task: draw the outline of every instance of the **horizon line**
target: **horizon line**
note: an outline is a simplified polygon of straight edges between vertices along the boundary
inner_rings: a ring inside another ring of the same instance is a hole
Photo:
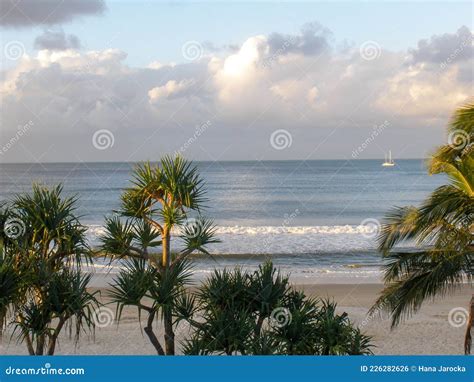
[[[228,162],[291,162],[328,161],[375,161],[373,160],[382,161],[384,160],[381,158],[364,158],[360,159],[350,158],[324,158],[320,159],[266,159],[262,160],[254,159],[237,159],[215,160],[201,160],[189,159],[189,161],[197,163]],[[148,162],[152,163],[159,162],[160,159],[155,160],[145,159],[144,160],[128,161],[113,160],[111,161],[52,161],[38,162],[40,161],[32,162],[0,162],[0,165],[7,165],[36,164],[40,165],[47,164],[70,164],[93,163],[102,163],[106,164],[121,163],[131,163]],[[426,160],[430,157],[420,157],[414,158],[398,158],[397,161],[414,160]]]

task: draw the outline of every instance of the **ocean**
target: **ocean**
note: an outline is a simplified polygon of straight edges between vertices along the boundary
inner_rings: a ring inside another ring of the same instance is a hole
[[[444,176],[428,176],[423,159],[398,160],[395,167],[382,167],[380,160],[351,160],[282,161],[196,162],[206,183],[208,201],[204,214],[214,219],[218,227],[217,233],[222,242],[210,247],[213,257],[195,256],[195,277],[204,277],[215,268],[241,266],[252,269],[268,257],[295,281],[302,282],[309,279],[313,282],[353,282],[355,278],[365,282],[380,281],[382,259],[376,248],[376,233],[385,213],[394,206],[417,205],[435,188],[445,182]],[[69,163],[37,164],[0,164],[0,200],[10,200],[17,192],[29,192],[33,181],[48,185],[63,184],[65,193],[79,196],[78,210],[82,223],[89,227],[88,236],[92,245],[97,245],[102,229],[103,219],[119,207],[119,195],[129,184],[134,163]],[[96,264],[97,271],[108,269],[104,264]],[[121,265],[115,263],[112,272]]]

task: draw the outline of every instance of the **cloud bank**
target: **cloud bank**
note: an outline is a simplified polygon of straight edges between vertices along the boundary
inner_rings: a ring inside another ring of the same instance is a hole
[[[104,0],[2,0],[0,3],[0,26],[14,28],[21,28],[35,26],[47,26],[69,22],[76,18],[93,15],[101,15],[106,9]]]
[[[472,66],[473,62],[472,33],[466,26],[456,31],[420,41],[417,47],[403,52],[394,52],[384,49],[375,42],[339,49],[330,31],[318,24],[306,24],[298,35],[275,34],[250,36],[237,49],[205,50],[205,44],[196,59],[178,64],[152,63],[148,68],[132,68],[125,64],[126,53],[116,49],[80,52],[71,37],[61,33],[45,34],[38,44],[42,49],[34,56],[24,55],[13,68],[2,73],[1,93],[4,105],[3,124],[10,137],[18,126],[32,120],[35,126],[24,141],[34,158],[43,155],[54,160],[71,154],[71,147],[78,147],[75,159],[112,160],[152,159],[161,152],[174,152],[195,133],[196,126],[213,121],[186,154],[199,159],[259,159],[334,157],[349,157],[355,148],[368,137],[376,126],[389,122],[390,127],[362,157],[383,155],[383,150],[399,142],[398,152],[406,149],[401,143],[416,139],[420,142],[405,155],[417,152],[421,155],[441,139],[442,130],[453,109],[472,95]],[[105,153],[94,151],[89,138],[99,129],[109,129],[115,136],[115,147]],[[276,153],[269,144],[269,136],[277,129],[285,129],[291,132],[293,143],[290,149]],[[24,148],[18,147],[2,156],[12,161],[25,159]],[[35,145],[27,142],[36,136]],[[55,137],[52,142],[44,137]]]

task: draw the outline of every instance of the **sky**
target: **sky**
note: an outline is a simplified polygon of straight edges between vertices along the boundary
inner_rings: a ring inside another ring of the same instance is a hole
[[[0,40],[1,46],[0,89],[1,99],[0,162],[50,162],[155,160],[164,154],[178,153],[195,160],[364,159],[383,157],[389,149],[396,158],[418,158],[428,156],[435,146],[446,142],[445,128],[454,108],[473,98],[473,11],[471,2],[270,2],[191,2],[68,0],[4,0],[0,5]]]

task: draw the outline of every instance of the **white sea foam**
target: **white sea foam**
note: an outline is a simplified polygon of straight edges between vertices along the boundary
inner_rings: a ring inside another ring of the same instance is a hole
[[[210,252],[216,255],[223,255],[211,260],[204,258],[196,258],[194,262],[194,278],[203,279],[216,268],[242,266],[249,270],[254,270],[265,259],[265,255],[272,255],[276,266],[280,268],[283,273],[291,274],[292,281],[301,283],[308,282],[348,282],[355,279],[366,282],[380,282],[380,256],[375,252],[376,244],[375,239],[367,235],[369,228],[365,226],[345,225],[338,226],[219,226],[216,231],[217,236],[222,242],[209,247]],[[110,265],[105,262],[97,260],[92,268],[96,274],[108,273],[112,275],[118,272],[122,266],[121,262],[116,262]],[[99,244],[98,238],[106,231],[99,225],[90,225],[88,232],[89,238],[93,244]],[[179,248],[179,238],[175,244]]]
[[[335,226],[254,226],[231,226],[217,227],[216,234],[252,235],[290,234],[296,235],[319,234],[327,234],[331,235],[346,234],[357,234],[372,233],[373,228],[363,225],[339,225]]]
[[[298,235],[315,234],[331,234],[335,235],[340,234],[364,234],[373,232],[373,228],[365,225],[344,225],[328,226],[324,225],[320,226],[242,226],[237,225],[233,226],[218,226],[216,230],[216,234],[252,235],[288,234]],[[88,225],[88,234],[93,237],[97,237],[105,233],[104,227],[100,225]]]
[[[210,247],[210,252],[219,256],[211,260],[205,257],[194,258],[194,280],[204,280],[214,269],[231,268],[239,266],[251,271],[255,270],[268,254],[272,254],[273,262],[285,274],[290,274],[293,283],[310,283],[381,282],[380,257],[375,250],[376,246],[375,239],[366,235],[368,228],[364,226],[343,225],[339,226],[218,226],[216,233],[221,242]],[[100,286],[111,281],[113,277],[123,266],[122,261],[116,261],[111,264],[98,258],[89,269],[95,274],[93,283]],[[88,232],[92,244],[99,244],[98,238],[106,231],[99,225],[90,225]],[[175,245],[179,246],[179,239]]]
[[[90,224],[88,225],[87,226],[87,235],[90,240],[93,241],[93,242],[98,240],[98,238],[106,232],[104,227],[100,225]]]
[[[222,242],[210,247],[211,253],[230,254],[266,254],[270,253],[279,254],[303,254],[335,251],[340,252],[368,250],[375,250],[376,246],[375,239],[369,235],[373,231],[373,227],[358,225],[340,225],[336,226],[217,226],[216,235]],[[93,244],[98,244],[98,238],[106,231],[99,225],[90,225],[88,231],[89,238]]]

